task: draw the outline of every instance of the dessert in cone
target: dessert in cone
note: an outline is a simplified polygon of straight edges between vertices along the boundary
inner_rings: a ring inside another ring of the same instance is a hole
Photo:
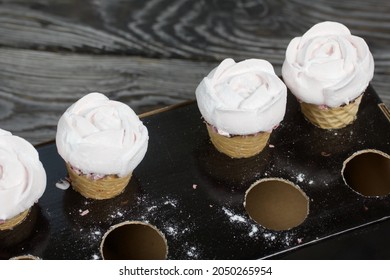
[[[0,230],[10,230],[14,228],[16,226],[22,223],[26,218],[27,217],[30,210],[31,209],[28,209],[23,212],[12,218],[4,221],[4,222],[0,224]]]
[[[107,175],[102,178],[98,179],[94,179],[86,175],[76,173],[72,167],[68,164],[66,165],[68,173],[73,189],[75,190],[85,197],[100,200],[112,198],[122,193],[129,182],[132,174],[130,174],[124,177],[119,177],[116,175]]]
[[[8,232],[24,221],[28,215],[32,206],[38,201],[45,191],[47,179],[46,173],[42,163],[39,158],[39,154],[33,145],[24,139],[14,135],[8,131],[0,129],[0,148],[1,152],[0,167],[0,194],[1,198],[0,207],[0,231],[3,231],[0,237],[0,247],[6,246],[8,242],[5,241],[9,235],[17,235],[17,232]]]
[[[325,129],[337,129],[345,127],[353,122],[356,118],[356,117],[362,97],[361,95],[350,103],[344,106],[333,108],[328,107],[324,108],[320,106],[312,104],[302,102],[300,104],[302,113],[303,113],[307,120],[318,127]]]
[[[85,197],[100,200],[112,198],[122,193],[129,182],[133,172],[145,156],[148,145],[148,131],[134,111],[127,105],[118,101],[111,100],[102,93],[93,92],[86,95],[70,106],[61,117],[57,124],[56,143],[58,153],[65,161],[71,185],[78,192]]]
[[[250,135],[238,135],[229,137],[221,135],[214,130],[210,125],[206,124],[210,139],[213,144],[217,150],[233,158],[248,158],[258,154],[263,150],[267,143],[271,133],[265,132],[260,132],[256,134]]]
[[[291,40],[286,50],[285,60],[282,67],[283,80],[292,93],[301,101],[301,111],[309,122],[323,129],[337,129],[345,127],[353,122],[356,118],[362,95],[372,79],[374,74],[374,60],[367,44],[364,39],[352,34],[346,26],[338,22],[324,21],[314,25],[300,37],[296,37]]]
[[[248,158],[259,154],[266,145],[273,129],[278,126],[283,119],[286,111],[287,93],[287,87],[276,74],[271,63],[261,59],[247,59],[236,63],[232,58],[226,58],[203,79],[198,86],[195,93],[199,110],[206,124],[211,141],[217,150],[233,158]]]

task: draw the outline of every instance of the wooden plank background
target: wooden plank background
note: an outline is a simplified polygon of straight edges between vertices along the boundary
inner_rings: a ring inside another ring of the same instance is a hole
[[[0,0],[0,127],[11,131],[35,144],[54,139],[58,119],[68,106],[86,93],[97,91],[104,93],[110,97],[127,103],[138,113],[192,99],[196,87],[202,78],[224,58],[229,57],[239,60],[250,58],[261,58],[271,61],[279,75],[288,43],[294,37],[302,34],[315,23],[327,20],[339,21],[348,26],[353,34],[363,37],[369,45],[375,60],[375,74],[372,84],[383,101],[390,107],[390,2],[386,0],[367,1],[363,0],[318,0],[314,1],[298,0],[147,0]]]

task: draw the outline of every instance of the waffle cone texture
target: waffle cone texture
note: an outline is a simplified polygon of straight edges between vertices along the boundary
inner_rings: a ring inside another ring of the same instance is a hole
[[[12,229],[23,222],[25,220],[29,213],[30,209],[28,209],[23,212],[12,218],[5,221],[3,222],[5,223],[0,224],[0,230],[10,230]]]
[[[345,127],[350,124],[353,123],[356,118],[360,103],[361,103],[362,95],[361,95],[352,102],[347,105],[339,107],[333,108],[321,108],[317,105],[305,103],[304,102],[300,103],[302,113],[303,113],[306,119],[316,126],[325,129],[337,129]]]
[[[242,136],[240,135],[229,137],[218,134],[210,125],[206,124],[210,139],[212,143],[218,151],[227,155],[232,158],[248,158],[256,155],[260,153],[264,148],[268,142],[271,133],[265,132],[261,132],[257,134],[251,135],[246,135]]]
[[[87,176],[82,174],[78,174],[73,170],[69,164],[66,164],[67,169],[71,184],[74,190],[75,190],[85,197],[94,199],[98,200],[109,199],[114,197],[122,193],[129,182],[132,174],[125,177],[119,177],[115,175],[108,175],[100,179],[93,179]]]

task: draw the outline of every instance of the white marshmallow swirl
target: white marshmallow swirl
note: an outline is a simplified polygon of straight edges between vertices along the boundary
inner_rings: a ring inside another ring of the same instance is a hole
[[[196,98],[199,109],[204,119],[218,130],[218,133],[226,136],[233,135],[248,135],[260,132],[269,132],[283,120],[286,108],[287,87],[275,73],[272,65],[267,61],[259,59],[249,59],[236,63],[232,58],[227,58],[221,62],[219,66],[214,69],[201,81],[196,90]]]
[[[148,131],[133,110],[127,105],[118,101],[109,100],[104,94],[94,92],[83,97],[67,109],[60,119],[57,128],[56,142],[58,151],[62,158],[73,167],[85,174],[110,175],[117,175],[121,177],[127,176],[135,169],[145,156],[148,145]]]
[[[335,22],[323,22],[313,26],[301,37],[294,38],[289,44],[286,51],[286,57],[282,69],[283,80],[294,95],[300,100],[307,103],[319,105],[325,105],[329,107],[338,107],[345,104],[348,104],[364,92],[372,78],[374,73],[374,61],[371,53],[366,43],[362,38],[352,35],[349,29],[342,24]]]
[[[12,135],[10,132],[0,129],[0,221],[8,220],[14,217],[28,209],[43,195],[46,187],[46,173],[40,160],[37,150],[28,142],[24,139],[20,137]]]

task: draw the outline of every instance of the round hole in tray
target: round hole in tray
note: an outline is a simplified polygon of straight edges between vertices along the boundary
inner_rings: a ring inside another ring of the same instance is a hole
[[[344,162],[342,171],[342,175],[346,184],[355,191],[364,196],[384,196],[390,194],[390,156],[387,154],[377,150],[363,150],[355,153]]]
[[[120,260],[128,259],[129,260],[159,260],[166,259],[168,250],[167,242],[163,234],[158,229],[151,225],[146,223],[135,221],[128,221],[113,226],[104,234],[100,249],[103,259]]]
[[[16,256],[9,259],[11,260],[40,260],[40,258],[36,256],[32,255],[31,255],[27,254],[29,255],[24,255]]]
[[[300,188],[289,181],[277,178],[266,178],[255,183],[247,190],[244,205],[246,210],[250,217],[259,224],[268,229],[275,230],[288,230],[301,224],[306,218],[309,212],[309,200],[305,193]]]

